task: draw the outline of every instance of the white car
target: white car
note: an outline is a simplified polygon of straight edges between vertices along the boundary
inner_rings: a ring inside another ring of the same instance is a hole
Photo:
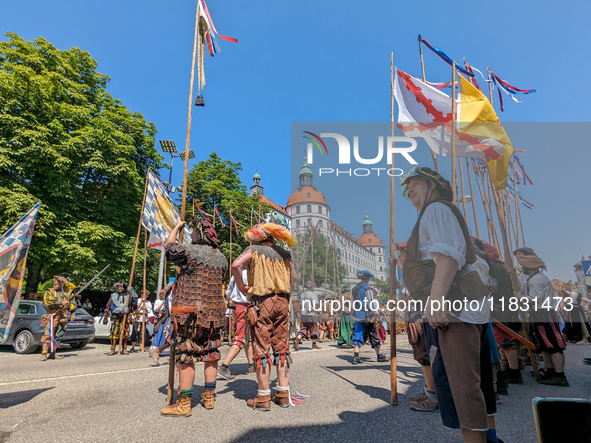
[[[95,339],[109,339],[111,326],[111,322],[109,317],[107,324],[103,324],[103,316],[98,316],[94,318],[95,320],[94,324],[95,328]],[[146,328],[151,336],[153,335],[153,331],[154,325],[148,321],[148,318],[146,318]]]

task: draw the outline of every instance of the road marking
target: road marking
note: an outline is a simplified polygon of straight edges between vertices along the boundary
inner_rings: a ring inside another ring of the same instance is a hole
[[[150,370],[159,369],[163,367],[168,369],[168,365],[164,366],[130,369],[113,371],[109,371],[92,373],[73,375],[37,379],[18,381],[0,383],[0,386],[5,386],[9,385],[22,384],[36,382],[48,381],[64,379],[76,378],[93,376],[122,373],[142,371]]]

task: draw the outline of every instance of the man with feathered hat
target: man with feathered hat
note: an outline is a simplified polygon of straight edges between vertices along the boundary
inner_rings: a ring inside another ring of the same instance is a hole
[[[47,312],[41,319],[41,324],[44,329],[44,334],[41,339],[42,347],[41,361],[46,361],[49,353],[49,359],[61,359],[62,357],[56,355],[56,350],[59,345],[59,341],[64,337],[69,319],[73,316],[76,306],[71,300],[73,290],[75,285],[66,278],[61,276],[54,276],[54,283],[52,288],[46,290],[43,299]]]
[[[223,282],[228,266],[227,260],[218,247],[217,233],[209,221],[193,215],[188,221],[192,229],[191,244],[181,244],[176,242],[177,233],[184,227],[185,222],[179,221],[169,236],[165,246],[167,260],[180,268],[180,272],[174,288],[172,299],[171,318],[177,362],[180,366],[179,378],[180,392],[176,404],[161,409],[161,414],[167,416],[191,416],[191,401],[195,376],[195,363],[204,362],[204,387],[201,397],[201,404],[207,409],[213,409],[218,366],[221,356],[219,348],[222,344],[221,331],[225,323],[225,308],[223,288]]]
[[[248,309],[249,322],[252,327],[253,351],[254,363],[258,384],[258,392],[256,397],[247,401],[247,405],[255,410],[269,411],[271,401],[282,407],[289,407],[289,374],[292,361],[289,349],[289,305],[291,288],[296,280],[296,272],[291,257],[290,252],[275,244],[276,240],[285,241],[290,248],[292,244],[291,233],[284,227],[274,223],[265,223],[253,227],[245,234],[245,238],[253,243],[232,263],[232,272],[241,293],[246,293],[251,304]],[[278,384],[275,394],[272,399],[269,386],[271,365],[277,366]],[[248,285],[244,285],[241,275],[243,269],[247,269]],[[273,347],[274,356],[269,355],[271,346]]]

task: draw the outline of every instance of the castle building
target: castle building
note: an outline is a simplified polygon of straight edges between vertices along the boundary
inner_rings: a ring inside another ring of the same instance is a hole
[[[259,173],[255,174],[253,178],[253,185],[250,189],[252,194],[261,194],[261,200],[273,208],[272,212],[266,216],[266,220],[286,225],[297,235],[301,237],[307,233],[311,225],[320,233],[330,239],[331,243],[335,242],[340,254],[340,263],[347,268],[347,276],[343,283],[355,283],[359,282],[355,274],[360,270],[368,270],[374,274],[375,278],[383,281],[387,280],[387,268],[385,250],[382,240],[373,232],[373,225],[367,213],[361,225],[363,234],[357,238],[331,220],[330,213],[331,209],[323,193],[316,188],[313,183],[313,174],[306,161],[299,172],[299,185],[289,198],[285,207],[281,206],[264,196]]]

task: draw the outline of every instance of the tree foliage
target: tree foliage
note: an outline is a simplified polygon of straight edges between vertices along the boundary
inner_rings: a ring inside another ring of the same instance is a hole
[[[0,230],[5,231],[38,201],[42,203],[29,255],[27,290],[36,290],[39,281],[54,274],[70,275],[77,281],[88,279],[107,264],[112,265],[102,278],[111,281],[128,276],[140,211],[147,168],[157,170],[162,166],[161,159],[154,146],[155,126],[139,113],[130,112],[125,106],[105,91],[110,78],[96,71],[97,63],[88,52],[75,48],[61,51],[40,37],[32,41],[25,41],[15,34],[7,33],[8,40],[0,43]]]

